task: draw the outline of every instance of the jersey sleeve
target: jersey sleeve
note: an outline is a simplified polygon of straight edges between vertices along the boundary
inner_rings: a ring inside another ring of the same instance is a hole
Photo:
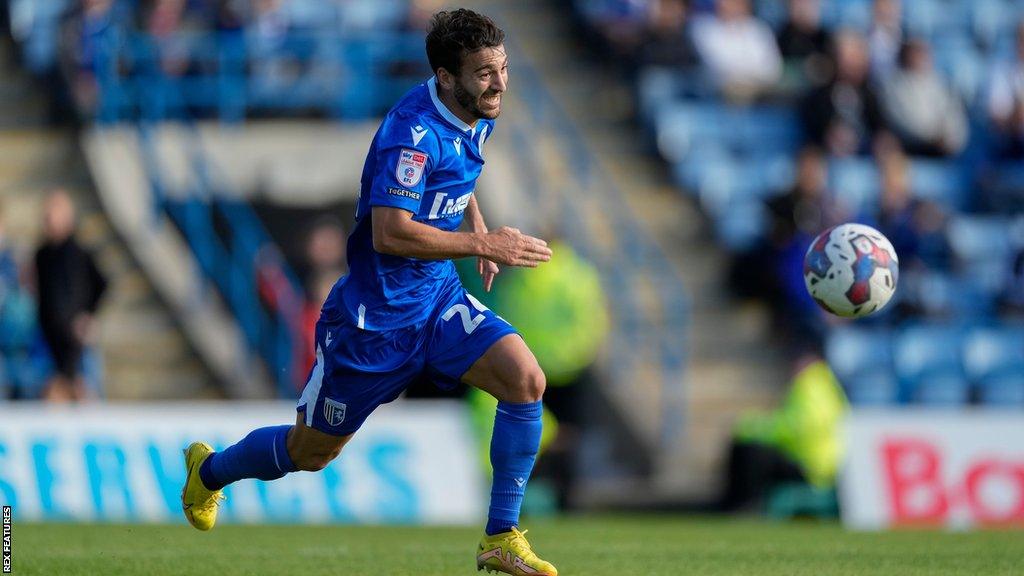
[[[371,185],[369,206],[382,206],[399,208],[418,214],[425,189],[425,185],[428,175],[437,161],[438,152],[431,129],[414,119],[410,121],[395,121],[382,133],[376,154],[376,171]]]

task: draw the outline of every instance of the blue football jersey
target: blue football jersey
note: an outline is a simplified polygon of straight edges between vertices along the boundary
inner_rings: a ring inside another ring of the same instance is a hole
[[[431,78],[405,95],[386,115],[374,137],[364,164],[356,215],[356,225],[348,240],[347,250],[349,273],[336,284],[323,308],[323,317],[346,316],[364,330],[386,330],[412,325],[427,319],[438,299],[459,282],[454,265],[450,260],[428,260],[387,255],[374,251],[372,239],[372,206],[394,207],[412,212],[414,220],[447,231],[458,229],[484,163],[481,149],[495,126],[492,120],[480,120],[472,127],[455,116],[438,98],[435,79]]]

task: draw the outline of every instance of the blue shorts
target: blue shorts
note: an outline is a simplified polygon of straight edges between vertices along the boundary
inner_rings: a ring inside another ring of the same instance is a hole
[[[326,320],[322,317],[316,325],[315,336],[316,361],[297,406],[297,412],[304,413],[306,425],[328,434],[342,436],[355,432],[379,405],[393,401],[418,377],[425,375],[444,390],[454,388],[468,369],[500,338],[517,332],[509,323],[484,306],[459,285],[449,296],[443,299],[424,323],[385,331],[368,331],[359,328],[346,318]]]

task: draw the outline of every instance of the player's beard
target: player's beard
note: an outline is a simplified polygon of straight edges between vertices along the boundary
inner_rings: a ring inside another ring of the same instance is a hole
[[[475,97],[467,90],[462,86],[461,82],[457,81],[454,84],[453,95],[457,103],[474,117],[481,119],[496,119],[500,113],[500,107],[493,112],[485,112],[480,108],[479,101],[485,96],[492,95],[486,91]]]

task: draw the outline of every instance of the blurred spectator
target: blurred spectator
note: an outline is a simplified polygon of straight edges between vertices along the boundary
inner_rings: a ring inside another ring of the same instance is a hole
[[[727,486],[721,502],[723,511],[760,511],[775,488],[788,483],[806,483],[818,489],[834,489],[838,470],[844,451],[840,426],[849,408],[845,393],[827,363],[815,352],[797,358],[790,388],[780,408],[767,414],[744,414],[736,424],[728,461]]]
[[[35,303],[28,291],[24,289],[20,280],[19,267],[5,233],[2,216],[2,209],[0,209],[0,400],[5,396],[21,397],[26,394],[25,369],[29,362],[29,351],[37,333],[36,310]]]
[[[781,54],[786,63],[787,73],[794,73],[813,84],[820,84],[826,80],[828,67],[827,54],[831,40],[829,32],[822,26],[820,0],[790,0],[787,20],[778,34],[777,40]]]
[[[777,44],[769,27],[751,15],[749,0],[717,0],[715,15],[701,15],[694,20],[692,28],[693,41],[702,60],[715,82],[726,95],[734,98],[747,99],[763,94],[773,88],[781,77],[782,63]]]
[[[47,198],[44,209],[44,241],[35,254],[36,283],[39,303],[39,319],[43,334],[55,363],[56,372],[44,391],[44,398],[51,401],[80,400],[88,395],[81,373],[83,348],[91,339],[93,315],[107,286],[107,282],[89,253],[81,247],[75,237],[76,223],[75,208],[68,193],[59,189]]]
[[[638,65],[652,65],[678,67],[688,67],[698,62],[697,54],[689,36],[685,33],[688,14],[688,9],[685,0],[653,0],[650,7],[648,26],[640,42]]]
[[[1024,22],[1017,24],[1016,33],[1015,56],[994,66],[987,87],[987,110],[988,116],[996,132],[1004,138],[999,147],[1004,155],[1017,158],[1024,157]]]
[[[815,147],[808,147],[801,151],[797,163],[797,181],[786,194],[769,200],[768,207],[771,217],[769,256],[766,260],[772,268],[761,278],[770,278],[771,290],[769,297],[776,312],[776,322],[781,328],[790,345],[799,349],[807,343],[816,341],[822,329],[820,309],[807,293],[803,276],[803,258],[812,240],[823,230],[844,221],[843,215],[827,189],[827,162],[821,150]]]
[[[874,78],[884,80],[896,67],[897,59],[903,39],[903,34],[901,20],[901,5],[900,0],[875,0],[872,12],[872,20],[868,33],[868,42],[870,49],[870,69]]]
[[[94,113],[99,103],[99,91],[98,78],[102,71],[101,53],[105,42],[110,42],[115,30],[114,0],[84,0],[79,10],[69,21],[64,33],[64,48],[62,52],[65,59],[65,75],[69,80],[72,96],[79,111],[88,116]]]
[[[801,151],[797,160],[796,181],[790,189],[769,199],[767,205],[770,221],[764,242],[757,242],[753,250],[738,255],[731,266],[730,284],[739,296],[762,298],[772,306],[773,320],[786,344],[799,351],[816,342],[824,329],[821,310],[806,292],[803,276],[803,257],[812,240],[823,230],[846,220],[844,212],[833,200],[833,196],[828,189],[827,161],[821,149],[809,145]]]
[[[650,17],[651,0],[609,0],[590,4],[586,9],[591,22],[595,28],[603,45],[613,59],[630,61],[634,58],[644,38]]]
[[[344,228],[340,220],[332,216],[327,216],[314,223],[306,243],[306,262],[302,273],[306,296],[302,314],[303,352],[304,362],[300,371],[304,377],[311,368],[315,359],[314,339],[316,322],[319,317],[321,307],[337,280],[347,272],[346,257],[346,237]]]
[[[935,70],[930,49],[923,41],[916,40],[906,43],[900,53],[899,68],[887,77],[882,88],[881,101],[888,123],[907,151],[913,155],[947,156],[959,153],[966,145],[968,133],[968,123],[964,106],[951,86],[944,81]]]
[[[1013,314],[1019,317],[1024,315],[1024,248],[1020,248],[1013,257],[1011,267],[999,298],[1001,309],[1004,313]]]
[[[143,11],[143,29],[150,34],[157,45],[161,70],[166,74],[172,76],[181,76],[187,73],[192,64],[190,39],[186,32],[198,30],[202,25],[189,17],[186,0],[152,0],[147,10]]]
[[[805,128],[812,141],[823,147],[832,155],[845,156],[866,152],[870,149],[873,140],[884,128],[883,118],[876,93],[868,81],[869,63],[866,43],[860,33],[850,30],[838,32],[833,44],[834,76],[828,83],[811,91],[804,100],[800,110]]]
[[[606,298],[597,269],[562,240],[550,240],[553,257],[549,263],[534,270],[506,268],[496,277],[491,293],[474,290],[479,284],[479,274],[468,270],[463,276],[470,291],[478,294],[518,330],[534,354],[546,377],[545,407],[557,422],[535,469],[535,476],[550,478],[560,510],[571,508],[577,473],[577,459],[580,437],[586,418],[581,408],[592,378],[590,370],[608,336],[609,324]],[[471,405],[475,409],[488,444],[496,401],[490,395],[475,391],[470,394]]]
[[[304,268],[304,281],[308,296],[313,297],[325,283],[331,285],[347,272],[346,253],[346,233],[343,225],[340,220],[332,216],[328,216],[319,219],[314,223],[307,240],[306,247],[306,260]]]
[[[945,269],[949,267],[951,254],[946,240],[945,229],[947,216],[942,208],[934,202],[914,197],[910,188],[909,163],[905,156],[897,150],[888,153],[879,158],[881,194],[878,216],[877,227],[891,242],[900,260],[901,274],[909,274],[915,268]]]

